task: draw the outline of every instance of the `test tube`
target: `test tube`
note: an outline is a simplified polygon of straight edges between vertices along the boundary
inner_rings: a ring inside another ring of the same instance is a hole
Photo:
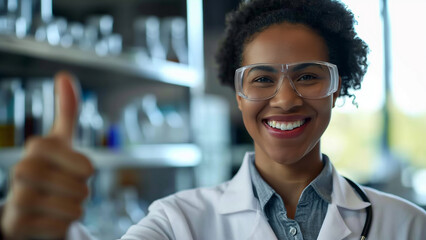
[[[147,16],[145,17],[141,17],[137,19],[134,23],[135,39],[136,45],[147,49],[147,51],[152,59],[159,59],[166,60],[166,51],[164,47],[161,42],[160,25],[160,21],[158,17],[154,16]]]
[[[53,17],[52,4],[52,0],[40,0],[41,2],[41,9],[40,14],[41,12],[41,18],[44,23],[47,23],[51,21]]]

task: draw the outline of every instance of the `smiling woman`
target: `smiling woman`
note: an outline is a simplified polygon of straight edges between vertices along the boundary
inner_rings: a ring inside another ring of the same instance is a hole
[[[242,3],[239,8],[228,16],[225,38],[218,53],[219,73],[222,82],[236,89],[235,97],[243,118],[244,125],[254,142],[255,152],[247,152],[239,172],[230,180],[217,186],[183,191],[156,201],[149,208],[149,214],[130,229],[122,238],[127,240],[150,239],[175,239],[180,240],[197,239],[210,240],[225,239],[229,240],[252,239],[301,239],[338,240],[373,239],[422,239],[426,234],[426,212],[411,203],[394,196],[366,187],[361,187],[340,175],[327,156],[321,150],[321,139],[329,124],[334,106],[339,96],[353,96],[352,89],[359,89],[366,70],[367,45],[354,32],[354,19],[352,13],[336,0],[253,0]],[[82,231],[72,226],[70,239],[80,239]],[[75,157],[70,149],[65,148],[57,159]],[[2,223],[10,229],[19,229],[15,221],[6,221]],[[21,165],[21,174],[31,176],[31,169]],[[16,201],[8,199],[6,206],[19,206]],[[8,207],[9,219],[13,219],[13,207]],[[84,156],[78,156],[81,164],[86,163]],[[43,144],[47,146],[54,143],[50,141]],[[27,158],[37,158],[37,153]],[[55,229],[53,221],[49,229]],[[63,128],[67,134],[70,128]],[[84,177],[88,173],[79,173]]]
[[[273,168],[290,167],[286,171],[292,172],[291,168],[299,169],[302,164],[310,167],[312,179],[306,181],[311,181],[322,169],[319,140],[328,125],[330,119],[332,106],[338,94],[335,89],[333,96],[328,95],[319,100],[308,100],[300,97],[294,90],[289,81],[283,81],[281,86],[269,100],[255,102],[237,96],[238,105],[242,113],[244,123],[247,130],[254,140],[256,155],[256,164],[261,173]],[[328,61],[328,50],[324,41],[316,32],[301,24],[293,24],[283,23],[271,26],[255,36],[252,41],[247,43],[243,55],[242,65],[250,65],[264,63],[282,64],[310,61]],[[276,121],[282,124],[292,124],[298,121],[303,121],[304,125],[296,129],[284,131],[268,127],[267,121]],[[273,184],[274,179],[266,179],[272,185],[281,185],[280,181]],[[296,207],[298,198],[292,200],[291,205]]]
[[[152,239],[328,239],[365,239],[366,235],[371,239],[420,239],[425,233],[426,213],[412,204],[369,188],[360,188],[344,179],[334,168],[328,157],[322,153],[320,144],[322,136],[330,122],[332,111],[339,96],[353,97],[352,90],[359,88],[366,69],[367,45],[355,34],[353,15],[342,4],[332,0],[251,0],[241,4],[239,8],[228,16],[226,34],[217,56],[220,80],[226,85],[234,87],[236,99],[243,118],[244,125],[253,140],[255,152],[247,153],[239,171],[232,180],[212,188],[201,188],[178,193],[153,203],[148,216],[130,229],[123,239],[142,239],[148,235]],[[371,208],[375,213],[372,219]]]
[[[224,84],[231,85],[235,81],[236,100],[243,117],[244,124],[254,143],[255,152],[245,157],[252,163],[250,170],[254,193],[271,227],[278,239],[290,239],[291,235],[309,239],[343,239],[343,235],[333,235],[328,228],[337,228],[339,232],[344,229],[336,225],[332,227],[327,225],[334,203],[341,207],[336,193],[347,199],[358,199],[357,195],[349,196],[349,192],[355,193],[350,185],[336,187],[335,170],[327,171],[331,164],[326,156],[321,152],[320,140],[330,121],[332,111],[339,96],[354,97],[353,91],[360,88],[361,81],[366,71],[367,46],[355,34],[353,15],[345,10],[339,3],[331,1],[250,1],[228,18],[227,35],[217,57],[220,68],[220,77]],[[378,194],[370,205],[376,211],[384,211],[400,201],[393,197],[389,199],[380,193],[374,192]],[[386,238],[394,239],[395,233],[388,236],[374,227],[374,221],[381,222],[388,218],[378,220],[373,218],[373,229],[369,238],[376,239]],[[424,211],[418,209],[411,212],[412,217],[417,216],[425,223],[426,217]],[[349,239],[356,238],[360,226],[351,226],[352,234],[346,235]],[[315,62],[320,63],[320,67],[304,69],[305,64]],[[299,75],[289,66],[298,66],[295,70],[302,69],[303,74]],[[389,200],[391,204],[379,209],[379,205]],[[401,238],[410,238],[407,234],[413,230],[412,226],[404,226],[411,229]],[[346,212],[333,217],[342,217],[346,223]],[[236,69],[235,79],[230,78],[232,69]],[[358,219],[364,219],[359,213],[351,212]],[[373,195],[370,189],[364,188],[369,196]],[[415,229],[416,235],[423,230]],[[404,209],[415,207],[409,204]],[[329,71],[318,71],[327,67]],[[355,210],[355,206],[344,207]],[[396,224],[389,221],[389,226]],[[343,188],[345,193],[339,193]],[[331,203],[326,207],[325,202]]]

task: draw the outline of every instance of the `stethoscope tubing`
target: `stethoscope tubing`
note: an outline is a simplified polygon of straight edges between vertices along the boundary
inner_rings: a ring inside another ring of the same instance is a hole
[[[366,208],[366,218],[364,226],[361,234],[361,238],[359,239],[363,240],[367,239],[371,227],[372,217],[373,219],[372,205],[371,205]],[[344,177],[347,181],[353,188],[358,194],[364,202],[367,202],[371,204],[371,202],[364,191],[356,183],[349,179],[345,177]]]

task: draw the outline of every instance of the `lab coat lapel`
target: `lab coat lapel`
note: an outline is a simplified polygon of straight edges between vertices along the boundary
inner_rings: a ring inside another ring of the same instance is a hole
[[[275,234],[266,219],[261,212],[260,210],[257,214],[257,217],[256,226],[254,227],[252,232],[247,239],[248,240],[256,240],[263,239],[274,240],[278,240]]]
[[[277,239],[261,210],[260,205],[257,199],[254,195],[252,185],[249,168],[249,165],[254,153],[246,153],[241,168],[231,181],[229,182],[222,195],[219,201],[219,205],[218,209],[220,214],[225,215],[230,218],[234,219],[237,224],[247,230],[247,236],[240,239],[254,240],[261,239],[275,240]]]
[[[246,153],[242,165],[237,173],[231,181],[229,181],[219,201],[218,209],[220,214],[226,214],[244,211],[252,211],[256,212],[259,208],[260,209],[258,200],[255,197],[253,192],[249,169],[250,159],[250,153]]]
[[[339,240],[343,239],[348,236],[351,232],[351,231],[345,223],[336,205],[334,204],[329,204],[328,208],[327,213],[322,226],[318,237],[317,240],[331,240],[329,239]]]
[[[365,202],[359,197],[355,191],[343,177],[339,175],[333,166],[333,183],[332,202],[328,206],[328,210],[319,234],[317,240],[325,240],[334,239],[338,240],[343,239],[353,233],[347,224],[344,219],[339,208],[348,210],[359,211],[372,204]],[[352,225],[352,230],[354,227]]]

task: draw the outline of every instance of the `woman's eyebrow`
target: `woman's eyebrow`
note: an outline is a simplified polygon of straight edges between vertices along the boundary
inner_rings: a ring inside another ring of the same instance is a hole
[[[254,71],[264,71],[274,73],[278,72],[277,69],[272,66],[264,65],[257,65],[259,66],[255,66],[251,68],[247,74],[249,74]]]
[[[316,63],[301,63],[296,65],[292,68],[290,69],[293,71],[297,71],[302,70],[304,69],[312,66],[317,67],[322,69],[322,66]]]

